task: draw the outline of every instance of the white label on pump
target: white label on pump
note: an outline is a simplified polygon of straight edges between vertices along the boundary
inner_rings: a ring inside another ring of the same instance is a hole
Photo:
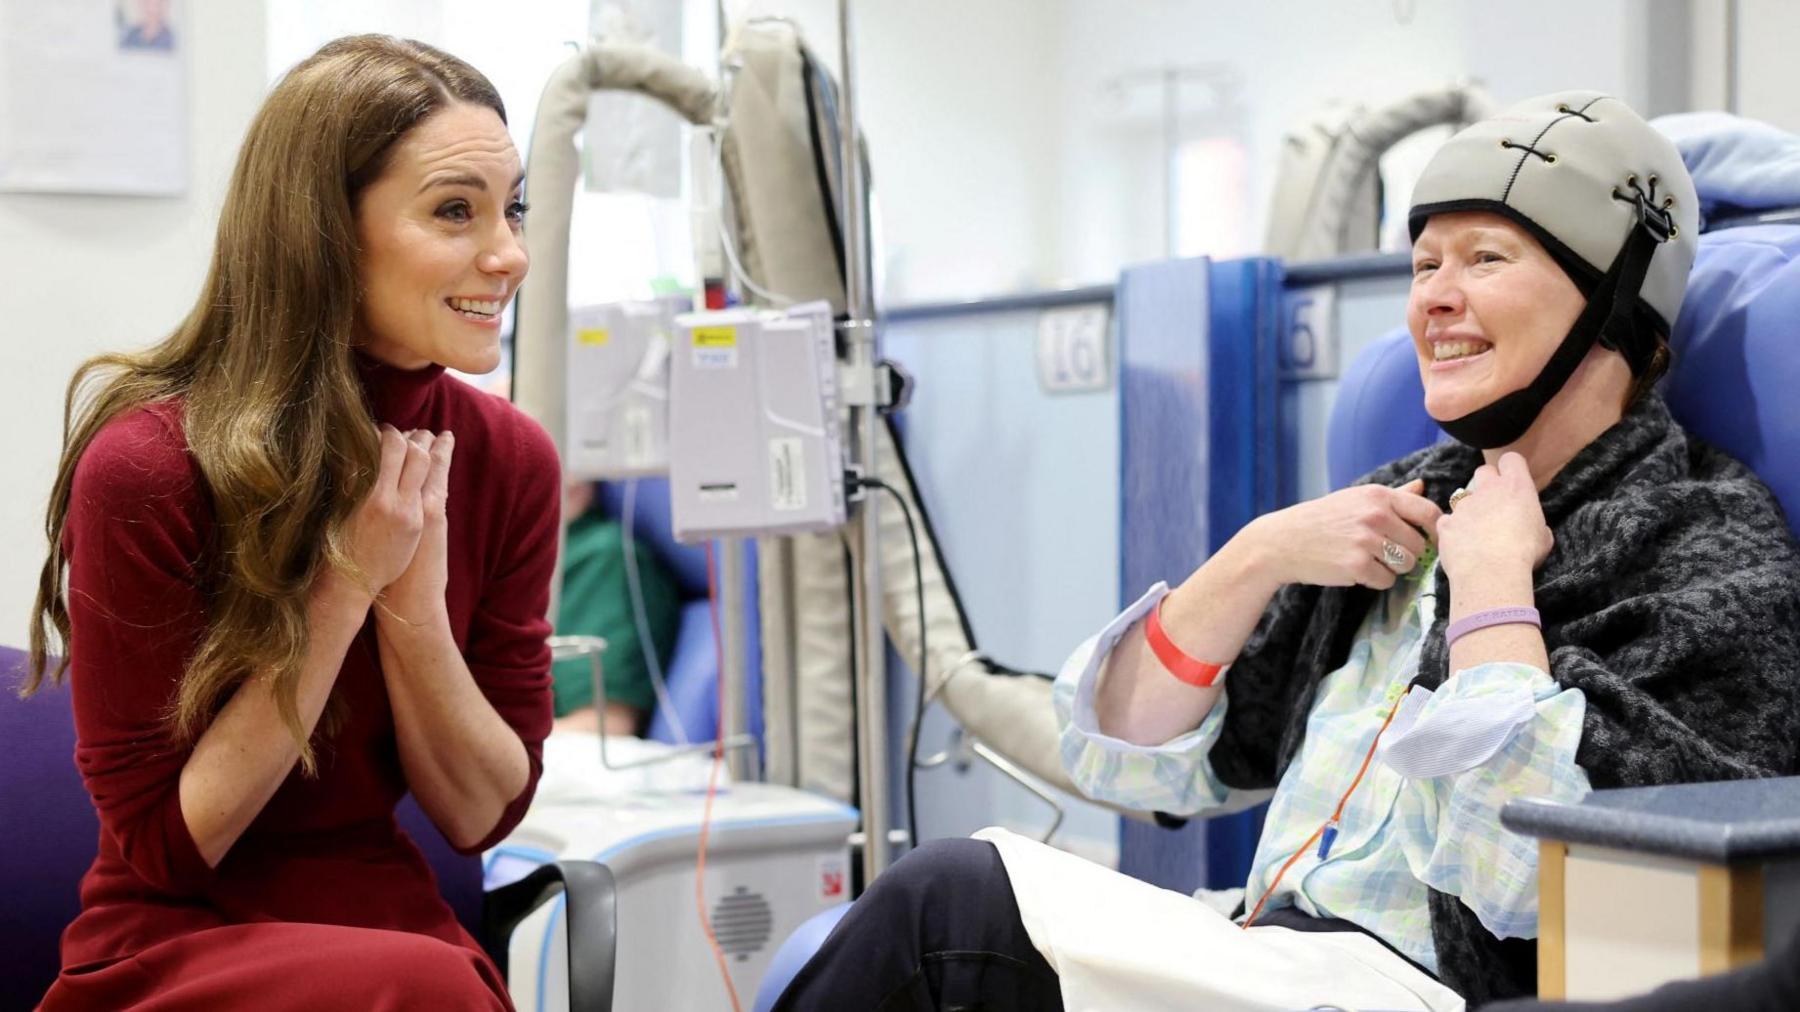
[[[693,328],[692,335],[693,362],[696,368],[713,369],[734,369],[738,362],[738,343],[736,326],[702,326]]]
[[[780,437],[769,440],[771,507],[779,511],[805,510],[807,503],[803,441],[796,437]]]

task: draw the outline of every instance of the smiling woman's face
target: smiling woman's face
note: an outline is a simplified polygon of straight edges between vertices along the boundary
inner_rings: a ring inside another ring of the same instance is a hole
[[[488,107],[460,102],[446,106],[421,121],[394,146],[384,172],[361,192],[356,211],[361,291],[357,319],[361,347],[373,358],[407,370],[435,363],[468,373],[487,373],[499,365],[500,312],[516,291],[529,265],[520,230],[524,209],[518,198],[522,180],[519,156],[501,118]]]
[[[1427,412],[1439,421],[1459,418],[1529,384],[1540,373],[1587,303],[1580,291],[1537,240],[1517,224],[1495,213],[1468,211],[1432,216],[1413,247],[1413,278],[1406,316],[1419,361]]]

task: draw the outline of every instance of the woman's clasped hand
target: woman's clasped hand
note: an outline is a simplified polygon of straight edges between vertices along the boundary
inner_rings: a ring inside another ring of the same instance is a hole
[[[448,481],[454,448],[454,434],[419,430],[404,432],[384,423],[379,430],[381,457],[376,481],[356,510],[351,526],[350,556],[365,582],[365,589],[382,602],[385,615],[413,623],[423,622],[444,605],[447,576],[446,550]]]
[[[1508,451],[1494,464],[1484,464],[1475,471],[1464,495],[1438,525],[1436,533],[1442,567],[1453,582],[1476,573],[1532,572],[1543,565],[1555,542],[1544,516],[1537,486],[1525,457]]]
[[[1244,530],[1260,547],[1269,578],[1277,584],[1300,583],[1321,586],[1361,585],[1380,590],[1392,587],[1400,575],[1412,569],[1435,537],[1442,510],[1423,494],[1423,482],[1416,480],[1396,488],[1379,485],[1354,486],[1259,517]],[[1382,561],[1388,544],[1396,545],[1405,555],[1389,554],[1403,561],[1395,568]]]

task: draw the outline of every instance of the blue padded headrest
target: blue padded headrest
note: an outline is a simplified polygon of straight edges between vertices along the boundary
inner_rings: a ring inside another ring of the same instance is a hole
[[[1662,390],[1675,417],[1687,429],[1751,467],[1776,493],[1793,527],[1800,518],[1800,262],[1800,225],[1755,225],[1704,233],[1672,340],[1673,366]],[[1410,338],[1403,328],[1373,341],[1345,371],[1329,425],[1327,452],[1331,486],[1340,487],[1380,465],[1436,441],[1440,432],[1423,409],[1423,393]]]
[[[1672,342],[1675,359],[1663,391],[1674,415],[1687,429],[1749,466],[1775,492],[1793,528],[1800,519],[1800,261],[1800,225],[1755,225],[1702,234],[1698,256]]]
[[[1403,328],[1371,343],[1352,361],[1340,379],[1327,430],[1327,467],[1331,488],[1341,488],[1379,466],[1437,441],[1444,434],[1423,408],[1424,394],[1416,357],[1409,333]]]

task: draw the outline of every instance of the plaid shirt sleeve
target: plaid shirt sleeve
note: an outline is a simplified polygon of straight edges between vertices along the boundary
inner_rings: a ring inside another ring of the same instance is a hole
[[[1586,773],[1575,761],[1587,703],[1580,689],[1564,689],[1539,668],[1516,663],[1489,663],[1454,672],[1421,711],[1420,721],[1455,703],[1491,699],[1496,704],[1523,693],[1533,701],[1535,711],[1491,757],[1464,772],[1415,781],[1402,795],[1401,806],[1415,809],[1402,815],[1404,821],[1420,820],[1429,832],[1398,834],[1407,862],[1420,881],[1441,892],[1460,897],[1491,933],[1500,938],[1534,938],[1538,932],[1538,841],[1507,830],[1499,822],[1499,808],[1514,798],[1531,795],[1565,803],[1579,800],[1591,790]]]
[[[1158,583],[1096,635],[1079,646],[1065,663],[1054,684],[1053,700],[1061,730],[1060,743],[1062,763],[1076,785],[1090,798],[1132,809],[1188,815],[1223,804],[1230,790],[1215,777],[1208,755],[1223,726],[1226,703],[1223,693],[1200,726],[1157,746],[1139,746],[1100,732],[1093,702],[1106,659],[1117,642],[1170,591],[1165,583]]]

